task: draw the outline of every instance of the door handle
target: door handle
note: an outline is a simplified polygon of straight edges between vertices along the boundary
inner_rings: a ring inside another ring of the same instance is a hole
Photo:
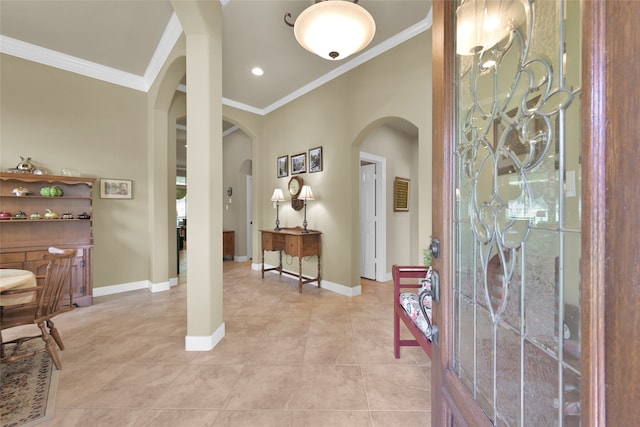
[[[439,274],[436,270],[432,270],[431,275],[431,289],[432,297],[434,302],[439,304],[440,300],[440,281]],[[435,323],[432,327],[432,342],[437,346],[439,346],[439,330]]]
[[[439,274],[436,270],[431,270],[429,274],[428,280],[430,281],[430,285],[429,294],[432,298],[435,303],[440,303],[440,281]]]
[[[421,283],[429,282],[429,288],[425,287],[422,292],[423,293],[431,297],[435,303],[440,303],[440,281],[439,274],[437,271],[430,269],[426,278]]]
[[[435,238],[431,239],[430,247],[433,258],[437,259],[439,258],[440,250],[440,243],[439,239]]]
[[[432,324],[431,329],[431,341],[434,345],[439,346],[439,329],[436,325]]]
[[[439,305],[440,301],[440,274],[434,270],[430,269],[425,280],[429,282],[429,287],[425,287],[420,294],[419,298],[420,304],[420,310],[422,310],[422,314],[427,321],[431,330],[431,335],[429,338],[434,345],[440,346],[439,336],[440,330],[437,325],[433,324],[427,315],[427,312],[422,301],[424,295],[430,296],[432,301]]]
[[[423,285],[425,281],[429,281],[429,286],[424,286],[419,295],[419,307],[430,329],[431,333],[429,340],[437,346],[439,346],[439,330],[438,326],[432,323],[427,313],[423,300],[424,296],[430,296],[432,302],[439,303],[440,299],[440,282],[439,273],[434,270],[430,269],[427,276],[423,281]]]
[[[433,324],[428,315],[427,310],[431,308],[431,305],[425,306],[424,299],[425,295],[431,297],[431,301],[435,301],[435,297],[433,295],[433,289],[430,287],[426,287],[418,294],[419,307],[431,333],[428,335],[428,339],[437,346],[439,345],[439,328],[434,324]]]

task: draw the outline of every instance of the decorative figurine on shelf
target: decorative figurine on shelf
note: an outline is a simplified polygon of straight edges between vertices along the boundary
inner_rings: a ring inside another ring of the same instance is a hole
[[[14,194],[17,196],[23,196],[31,194],[31,191],[25,187],[21,186],[18,187],[13,189],[12,192]]]
[[[46,197],[61,197],[64,195],[64,191],[59,187],[57,186],[45,187],[47,186],[40,188],[40,195]]]
[[[31,171],[34,167],[33,163],[31,161],[31,157],[27,157],[26,159],[20,155],[21,161],[17,166],[16,169],[22,172],[31,172]]]
[[[12,173],[27,173],[39,175],[45,175],[49,172],[46,169],[38,167],[33,163],[31,161],[31,157],[24,158],[20,155],[21,161],[16,167],[17,168],[7,169],[7,172]]]
[[[49,209],[46,209],[46,213],[44,215],[45,219],[59,219],[59,214],[56,212]]]

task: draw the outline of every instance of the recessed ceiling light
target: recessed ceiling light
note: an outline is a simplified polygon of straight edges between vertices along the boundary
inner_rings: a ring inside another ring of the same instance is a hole
[[[253,75],[258,76],[262,76],[264,73],[263,69],[259,67],[254,67],[251,71]]]

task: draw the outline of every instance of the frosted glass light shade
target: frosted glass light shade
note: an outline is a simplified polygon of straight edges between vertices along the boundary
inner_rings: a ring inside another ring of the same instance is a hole
[[[368,11],[356,4],[349,1],[337,0],[326,0],[315,4],[304,10],[295,21],[294,34],[298,42],[307,50],[325,59],[332,60],[342,60],[366,47],[373,39],[376,28],[375,21]]]
[[[527,9],[521,0],[466,0],[456,11],[457,26],[456,31],[457,55],[471,55],[490,49],[507,36],[513,28],[521,23],[527,15]]]

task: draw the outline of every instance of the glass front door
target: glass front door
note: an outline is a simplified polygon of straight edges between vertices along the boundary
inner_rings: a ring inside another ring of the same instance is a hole
[[[494,425],[523,426],[580,426],[581,371],[580,366],[580,291],[581,163],[580,159],[581,23],[580,1],[488,0],[466,0],[457,9],[456,88],[456,138],[454,154],[453,218],[453,334],[450,365],[458,378]]]

